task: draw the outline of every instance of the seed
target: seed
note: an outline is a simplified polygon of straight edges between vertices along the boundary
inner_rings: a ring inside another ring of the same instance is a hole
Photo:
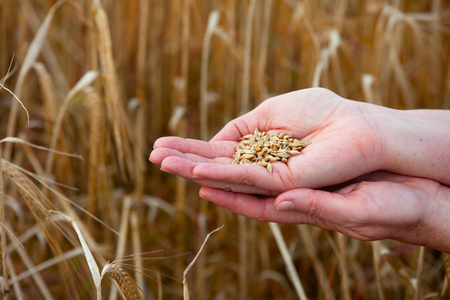
[[[276,133],[267,134],[266,132],[261,132],[256,128],[253,134],[248,134],[240,138],[240,143],[236,147],[234,155],[232,156],[233,160],[232,164],[257,164],[267,168],[270,174],[273,170],[272,162],[280,161],[286,163],[291,156],[298,155],[302,149],[312,142],[301,141],[283,133],[278,134]]]
[[[255,158],[255,155],[251,154],[246,154],[242,156],[242,158],[247,160],[251,160]]]
[[[270,156],[266,157],[269,159],[267,160],[271,162],[275,162],[281,159],[278,157]]]
[[[288,158],[292,156],[292,155],[287,152],[280,152],[273,154],[274,156],[282,158]]]

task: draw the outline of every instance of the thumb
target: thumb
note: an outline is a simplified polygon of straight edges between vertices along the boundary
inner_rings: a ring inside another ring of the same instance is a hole
[[[298,188],[290,190],[279,195],[274,202],[275,207],[277,211],[294,211],[299,212],[311,217],[313,225],[318,225],[312,219],[319,219],[323,221],[328,221],[334,223],[341,223],[355,216],[357,212],[354,206],[351,205],[347,194],[341,194],[306,188]]]
[[[257,109],[251,111],[227,123],[211,140],[212,142],[217,141],[238,141],[241,137],[254,132],[255,128],[262,129],[260,121],[266,119],[261,117]]]

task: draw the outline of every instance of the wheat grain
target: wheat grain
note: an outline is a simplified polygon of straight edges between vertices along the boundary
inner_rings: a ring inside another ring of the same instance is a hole
[[[270,174],[273,170],[272,162],[280,161],[286,163],[288,159],[292,156],[300,154],[301,150],[312,142],[301,141],[283,133],[278,134],[274,133],[269,134],[265,132],[261,132],[256,128],[253,134],[247,134],[240,139],[240,143],[236,146],[236,150],[233,156],[233,164],[249,164],[251,163],[266,167]]]

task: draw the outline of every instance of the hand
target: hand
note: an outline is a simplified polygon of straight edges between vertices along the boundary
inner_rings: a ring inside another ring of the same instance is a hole
[[[299,187],[317,188],[339,183],[381,168],[383,164],[385,138],[374,117],[390,113],[388,109],[364,103],[346,100],[325,89],[313,88],[290,93],[266,100],[254,110],[230,122],[209,142],[171,137],[161,138],[156,141],[149,160],[161,166],[162,170],[193,180],[205,186],[214,187],[237,192],[274,196],[287,190]],[[255,128],[269,132],[284,132],[296,138],[313,142],[298,155],[291,157],[286,164],[279,162],[273,163],[273,175],[264,168],[257,165],[231,165],[234,149],[240,137],[253,132]]]
[[[303,188],[294,189],[281,194],[277,197],[267,197],[229,192],[219,189],[204,187],[200,190],[200,196],[236,213],[261,221],[265,221],[294,224],[309,224],[340,232],[355,238],[362,240],[394,239],[403,242],[430,247],[445,252],[450,252],[450,206],[448,202],[450,198],[450,188],[428,179],[400,175],[383,171],[378,171],[361,177],[348,185],[333,192]]]

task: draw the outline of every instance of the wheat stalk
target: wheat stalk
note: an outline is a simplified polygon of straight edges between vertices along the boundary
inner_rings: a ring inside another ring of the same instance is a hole
[[[99,0],[93,0],[94,20],[97,31],[97,44],[99,51],[100,59],[102,66],[102,73],[104,77],[106,106],[109,116],[113,120],[112,124],[114,137],[118,153],[118,164],[121,169],[122,178],[125,180],[130,168],[133,166],[131,155],[130,143],[134,140],[130,124],[121,103],[121,93],[119,87],[119,82],[114,64],[111,36],[107,14]]]
[[[288,273],[297,293],[299,299],[304,300],[308,299],[305,293],[301,282],[297,272],[293,263],[293,261],[285,242],[278,224],[270,222],[269,225],[272,233],[275,239],[282,256],[284,262]]]
[[[50,149],[56,149],[57,142],[59,137],[62,126],[63,121],[69,106],[70,102],[75,95],[90,85],[98,76],[98,72],[94,71],[87,71],[73,87],[66,96],[56,118],[52,134],[52,137],[50,145]],[[50,151],[46,164],[46,171],[48,175],[51,173],[53,167],[54,161],[54,153]]]
[[[325,294],[327,291],[327,280],[325,268],[318,255],[319,250],[317,244],[317,238],[310,232],[320,230],[320,229],[310,226],[302,225],[298,225],[297,227],[305,248],[304,249],[313,263],[314,270],[319,283],[323,293]],[[331,290],[329,295],[324,298],[326,299],[335,299],[335,296]]]
[[[7,267],[7,262],[6,257],[7,259],[6,246],[6,241],[5,223],[5,205],[3,181],[3,160],[1,154],[1,145],[0,148],[0,206],[0,223],[1,229],[0,227],[1,237],[1,258],[4,283],[5,281],[3,290],[9,292],[8,274]],[[8,295],[6,298],[9,299]]]
[[[181,47],[180,56],[179,85],[176,90],[177,100],[177,106],[176,110],[181,113],[176,126],[172,126],[177,136],[185,137],[187,133],[188,121],[186,114],[188,104],[187,87],[188,89],[189,71],[189,53],[190,49],[189,45],[190,27],[190,12],[191,0],[182,0],[181,14],[180,23],[180,43]],[[177,177],[176,181],[175,202],[177,210],[177,223],[180,228],[185,228],[186,224],[186,219],[183,210],[185,209],[187,200],[186,198],[187,182],[184,178]],[[184,253],[186,249],[184,241],[186,232],[181,230],[177,234],[177,251],[180,253]],[[176,267],[179,274],[183,271],[183,261],[181,257],[177,260]]]
[[[39,273],[35,272],[31,272],[36,266],[34,265],[32,260],[26,250],[22,247],[17,247],[16,249],[21,259],[25,266],[30,272],[32,278],[35,282],[45,299],[54,299],[42,276]],[[14,234],[8,230],[8,234],[10,238],[14,238]],[[11,279],[13,285],[18,279],[14,277],[13,277]],[[5,279],[6,287],[8,287],[8,285]]]
[[[219,21],[219,11],[216,10],[211,12],[208,18],[208,22],[204,39],[203,38],[202,51],[201,73],[200,90],[201,88],[200,100],[200,138],[206,140],[208,137],[208,74],[208,70],[210,51],[210,45],[212,36],[215,29]]]
[[[18,76],[17,82],[14,90],[14,94],[17,95],[17,98],[20,98],[20,93],[22,92],[25,81],[25,77],[29,71],[41,50],[49,28],[55,12],[63,3],[66,0],[58,0],[51,8],[29,47]],[[16,128],[16,124],[18,116],[18,102],[13,102],[11,107],[6,134],[8,136],[14,136]],[[7,144],[5,152],[5,159],[8,160],[11,158],[12,152],[12,144]]]
[[[183,298],[184,300],[188,300],[190,299],[189,292],[188,284],[186,278],[187,273],[188,273],[195,263],[211,235],[216,232],[222,229],[223,225],[222,226],[214,230],[207,234],[198,252],[194,258],[189,265],[188,265],[183,273]]]
[[[49,211],[53,209],[52,205],[45,197],[39,189],[35,186],[33,182],[28,179],[17,166],[2,159],[2,170],[16,186],[18,190],[25,202],[34,219],[38,225],[54,255],[59,255],[64,253],[63,248],[64,245],[61,240],[63,232],[61,228],[45,221],[50,217]],[[63,279],[66,284],[68,284],[71,289],[75,289],[73,282],[68,280],[70,267],[66,261],[62,261],[60,265],[63,269]]]
[[[445,290],[446,289],[449,296],[450,296],[450,254],[446,253],[443,253],[444,261],[444,268],[445,272],[444,283],[442,287],[441,296],[442,297],[444,296]]]

